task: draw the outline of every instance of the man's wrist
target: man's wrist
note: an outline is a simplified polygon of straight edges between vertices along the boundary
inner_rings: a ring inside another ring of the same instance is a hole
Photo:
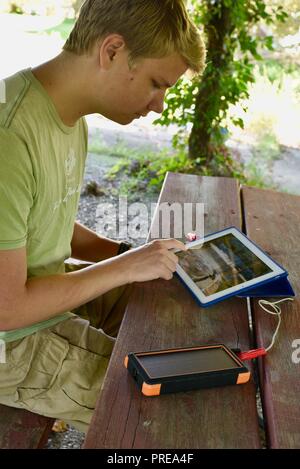
[[[126,252],[131,249],[132,245],[128,242],[127,241],[123,241],[119,244],[119,248],[117,254],[118,255],[122,254]]]

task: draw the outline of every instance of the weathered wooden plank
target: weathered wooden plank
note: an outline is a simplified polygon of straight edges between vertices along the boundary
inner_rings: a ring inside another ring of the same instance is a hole
[[[300,363],[293,363],[292,354],[297,351],[292,344],[295,339],[300,339],[300,300],[297,296],[293,303],[289,302],[285,303],[281,306],[282,314],[282,323],[275,344],[266,357],[260,361],[260,374],[263,398],[263,404],[267,427],[268,445],[273,448],[300,448]],[[298,296],[300,292],[300,197],[288,194],[248,187],[244,187],[242,192],[244,201],[246,230],[248,235],[278,262],[282,264],[289,272],[289,278]],[[258,347],[269,345],[277,324],[277,318],[261,310],[257,301],[253,301],[254,318]],[[276,301],[271,297],[270,301]]]
[[[54,422],[53,419],[35,414],[22,409],[17,409],[1,405],[0,406],[0,449],[29,449],[42,448],[45,444]]]
[[[136,285],[128,306],[111,360],[104,384],[84,446],[86,448],[254,448],[260,447],[255,398],[255,390],[253,382],[240,386],[233,386],[166,395],[154,398],[147,398],[142,396],[123,364],[124,358],[130,351],[152,350],[173,347],[190,346],[209,343],[224,343],[231,347],[249,348],[249,334],[247,310],[245,299],[232,299],[207,309],[201,309],[177,278],[168,282],[161,280]],[[226,178],[212,178],[168,173],[159,202],[175,202],[186,203],[205,202],[205,229],[206,233],[232,225],[240,226],[241,222],[238,186],[234,180]]]

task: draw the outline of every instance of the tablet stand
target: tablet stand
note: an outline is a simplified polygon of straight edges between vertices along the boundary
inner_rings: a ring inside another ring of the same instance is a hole
[[[257,287],[250,288],[242,292],[237,295],[239,297],[278,297],[295,296],[293,289],[286,276],[282,278],[273,280],[267,283]]]

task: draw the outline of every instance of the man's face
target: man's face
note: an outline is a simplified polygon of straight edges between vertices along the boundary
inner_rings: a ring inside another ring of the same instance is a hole
[[[101,110],[98,111],[106,117],[120,124],[125,125],[142,116],[146,116],[151,111],[162,113],[165,94],[168,88],[174,86],[177,81],[186,71],[187,67],[183,60],[177,53],[160,59],[141,59],[130,69],[128,65],[128,51],[124,50],[114,57],[115,61],[109,69],[105,72],[104,89],[102,88]]]

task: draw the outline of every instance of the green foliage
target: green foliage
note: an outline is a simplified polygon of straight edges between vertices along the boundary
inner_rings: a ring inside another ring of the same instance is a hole
[[[269,175],[266,174],[264,168],[261,168],[258,164],[256,158],[252,158],[250,162],[246,165],[245,171],[246,175],[246,181],[248,186],[253,186],[261,188],[275,189],[275,187],[272,183]]]
[[[112,180],[122,174],[122,184],[120,188],[121,192],[129,194],[136,190],[141,190],[147,188],[147,192],[156,193],[159,191],[164,179],[165,175],[168,171],[181,172],[189,172],[192,168],[191,162],[188,160],[186,152],[178,152],[175,154],[171,154],[170,150],[166,149],[159,152],[138,150],[134,153],[128,154],[115,165],[113,167],[108,174],[108,179]]]
[[[280,146],[275,135],[267,121],[266,122],[260,121],[261,126],[257,131],[257,143],[252,148],[252,156],[245,166],[245,172],[247,180],[247,184],[270,188],[274,187],[271,181],[272,167],[274,163],[280,156]]]
[[[254,82],[254,68],[256,60],[261,60],[261,54],[264,49],[273,50],[273,38],[269,35],[254,35],[254,28],[263,21],[267,24],[271,24],[275,21],[284,21],[287,16],[281,5],[267,8],[265,0],[201,0],[192,0],[192,14],[196,23],[204,32],[208,51],[207,56],[207,65],[202,78],[196,78],[190,83],[185,77],[170,91],[166,98],[167,106],[162,117],[155,122],[163,125],[176,124],[182,128],[181,135],[173,142],[177,146],[182,144],[182,138],[188,138],[189,146],[189,157],[195,161],[201,161],[203,166],[203,174],[219,169],[215,161],[220,160],[228,132],[224,129],[230,105],[235,105],[239,100],[249,98],[248,86]],[[233,123],[243,129],[244,123],[242,118],[233,118]],[[221,165],[224,171],[229,168],[225,165]],[[236,174],[232,164],[233,174]]]
[[[188,153],[186,148],[183,147],[172,154],[169,149],[164,149],[158,153],[149,151],[147,152],[136,151],[134,155],[127,154],[125,158],[120,160],[110,171],[107,176],[109,180],[113,180],[122,174],[122,183],[120,189],[121,193],[125,193],[130,196],[134,191],[147,189],[147,192],[155,194],[159,191],[161,187],[167,172],[186,173],[210,176],[216,175],[231,176],[238,178],[242,182],[247,182],[240,164],[235,161],[224,147],[220,147],[215,153],[215,157],[211,167],[205,167],[201,158],[194,161],[188,158]]]
[[[280,147],[278,143],[276,138],[272,132],[269,132],[264,135],[263,139],[261,139],[260,143],[259,141],[256,147],[256,153],[258,153],[264,161],[265,164],[270,166],[272,162],[280,157]]]
[[[13,14],[23,14],[24,12],[21,6],[20,7],[17,3],[13,2],[10,5],[10,10],[9,12]]]
[[[244,169],[243,165],[232,155],[227,147],[223,145],[213,145],[213,148],[208,150],[214,155],[209,164],[207,164],[205,158],[198,157],[195,161],[196,165],[193,163],[193,172],[200,175],[211,176],[215,176],[232,177],[238,179],[242,183],[246,183],[247,179]]]
[[[54,32],[59,33],[62,39],[65,41],[68,37],[70,33],[73,28],[75,21],[75,20],[67,18],[66,18],[58,25],[52,28],[45,30],[46,33],[51,34]]]
[[[266,0],[266,3],[269,8],[273,8],[277,6],[281,6],[288,14],[288,16],[284,22],[276,22],[270,26],[276,36],[280,36],[282,37],[288,34],[294,34],[298,33],[299,29],[300,10],[299,5],[299,0]]]
[[[259,72],[261,76],[266,76],[272,85],[276,85],[279,90],[281,88],[285,78],[288,76],[290,76],[296,80],[299,79],[300,73],[300,67],[297,63],[289,62],[286,63],[277,59],[273,59],[269,58],[271,59],[266,59],[262,62],[259,63]]]

